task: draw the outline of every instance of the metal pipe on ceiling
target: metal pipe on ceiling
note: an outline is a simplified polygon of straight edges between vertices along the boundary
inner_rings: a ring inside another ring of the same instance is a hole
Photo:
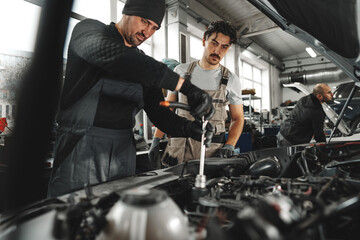
[[[327,83],[340,82],[344,82],[349,81],[349,79],[347,75],[341,70],[338,68],[335,67],[331,68],[322,69],[314,70],[306,70],[299,72],[297,72],[283,73],[279,75],[279,80],[281,85],[284,84],[299,82],[306,85],[307,84]]]

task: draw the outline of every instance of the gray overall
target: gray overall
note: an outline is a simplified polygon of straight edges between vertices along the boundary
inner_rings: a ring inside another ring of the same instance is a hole
[[[214,127],[214,136],[210,147],[206,148],[205,157],[211,157],[225,144],[225,123],[227,116],[226,107],[229,103],[226,97],[226,88],[228,80],[228,69],[221,65],[222,71],[222,76],[218,90],[209,90],[205,91],[213,98],[213,104],[215,111],[213,118],[209,121]],[[174,137],[169,139],[162,158],[162,164],[168,167],[168,163],[164,161],[167,156],[171,156],[172,158],[176,158],[179,163],[200,158],[201,143],[191,138],[181,138]],[[194,120],[194,117],[187,111],[181,109],[177,109],[177,114],[190,120]],[[185,78],[191,81],[191,75],[197,63],[198,62],[194,62],[189,65]],[[179,92],[178,95],[178,102],[187,104],[187,97]]]
[[[130,176],[135,174],[136,156],[136,149],[132,129],[117,130],[97,127],[93,125],[100,95],[116,96],[134,101],[138,104],[133,113],[133,121],[135,121],[135,115],[139,109],[143,108],[143,92],[141,84],[134,83],[125,81],[113,80],[109,78],[103,78],[97,84],[92,87],[90,91],[77,102],[67,109],[61,111],[58,117],[58,121],[60,126],[57,133],[57,139],[55,147],[55,157],[53,170],[49,185],[48,196],[52,197],[67,193],[82,188],[87,183],[91,185],[122,177]]]

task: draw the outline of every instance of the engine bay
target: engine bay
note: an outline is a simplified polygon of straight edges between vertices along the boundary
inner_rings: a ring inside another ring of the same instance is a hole
[[[140,174],[134,178],[123,179],[93,187],[87,186],[83,190],[55,199],[48,199],[32,205],[17,212],[3,215],[0,223],[1,239],[13,239],[26,233],[29,239],[37,239],[36,229],[46,229],[46,239],[110,239],[121,238],[172,239],[351,239],[357,239],[360,233],[360,195],[359,142],[301,145],[282,148],[266,149],[240,154],[236,158],[226,159],[209,158],[205,162],[206,187],[202,189],[194,187],[195,180],[199,165],[199,161],[192,161],[169,168]]]

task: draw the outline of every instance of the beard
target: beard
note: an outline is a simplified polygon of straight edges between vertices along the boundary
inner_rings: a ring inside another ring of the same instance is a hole
[[[138,32],[137,33],[130,35],[128,39],[127,40],[128,43],[135,47],[136,47],[142,44],[146,39],[146,37],[142,34]],[[139,39],[138,38],[138,37],[143,38],[143,40]]]
[[[325,102],[325,103],[329,104],[333,104],[334,103],[334,99],[330,99],[323,102]]]
[[[334,103],[334,99],[332,98],[328,98],[324,96],[323,97],[322,102],[324,102],[328,104],[330,104]]]

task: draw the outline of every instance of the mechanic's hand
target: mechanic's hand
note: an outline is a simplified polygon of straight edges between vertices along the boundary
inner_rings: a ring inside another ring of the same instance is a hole
[[[178,159],[169,155],[167,152],[163,159],[163,165],[164,165],[168,167],[174,166],[178,164]]]
[[[193,116],[197,119],[201,119],[204,115],[205,120],[211,119],[214,114],[214,109],[212,105],[212,99],[210,95],[203,90],[202,90],[194,85],[189,81],[185,80],[180,90],[180,92],[186,95],[188,100],[188,104],[189,104],[191,108],[190,113]]]
[[[152,143],[148,154],[150,166],[154,169],[159,169],[160,167],[160,152],[159,154],[160,148],[160,138],[156,137],[155,136],[152,140]]]
[[[225,158],[229,158],[233,156],[234,154],[234,146],[232,145],[226,144],[220,149],[219,149],[216,155],[218,157]]]
[[[184,127],[183,131],[185,137],[189,137],[193,138],[193,139],[201,142],[202,130],[202,123],[196,120],[194,121],[187,121],[183,127]],[[207,123],[205,130],[205,137],[204,144],[208,147],[210,146],[211,142],[214,132],[214,128],[211,123]]]
[[[213,105],[211,103],[211,105],[208,112],[204,117],[204,120],[208,120],[212,118],[215,113],[215,110]],[[202,121],[202,119],[198,117],[195,118],[199,121]]]

